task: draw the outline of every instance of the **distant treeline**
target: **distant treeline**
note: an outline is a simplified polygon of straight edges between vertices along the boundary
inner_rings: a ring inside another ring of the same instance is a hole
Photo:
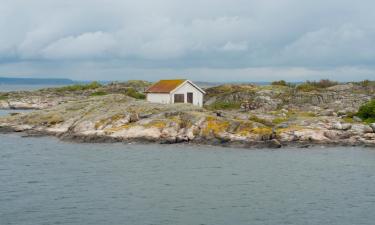
[[[67,85],[75,83],[75,82],[69,79],[63,79],[45,78],[47,79],[39,78],[14,78],[4,77],[0,77],[0,85]]]

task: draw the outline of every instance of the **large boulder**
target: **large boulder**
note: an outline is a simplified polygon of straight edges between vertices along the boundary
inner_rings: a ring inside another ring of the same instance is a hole
[[[333,123],[332,129],[341,130],[348,130],[352,128],[352,125],[348,123],[342,123],[338,122],[334,124]]]

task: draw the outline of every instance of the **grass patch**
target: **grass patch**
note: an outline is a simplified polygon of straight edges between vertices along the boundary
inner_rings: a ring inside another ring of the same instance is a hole
[[[146,98],[146,94],[145,96],[144,94],[137,91],[133,88],[129,88],[125,93],[125,95],[126,95],[133,98],[140,99],[144,99]]]
[[[104,96],[108,94],[107,92],[101,91],[97,91],[99,92],[95,92],[90,95],[91,96]]]
[[[253,115],[248,119],[254,122],[260,123],[265,125],[268,126],[273,126],[273,123],[264,119],[258,117],[254,115]]]
[[[274,124],[278,124],[288,121],[288,119],[287,118],[279,117],[272,120],[273,125]]]
[[[213,110],[222,110],[239,109],[241,105],[241,104],[237,102],[224,102],[218,101],[208,106],[207,108]]]
[[[342,120],[347,123],[354,123],[354,121],[352,117],[344,117]]]
[[[99,88],[103,86],[99,83],[95,81],[88,84],[78,84],[56,88],[56,91],[61,92],[78,91],[90,90]]]
[[[251,129],[251,133],[261,135],[271,135],[272,133],[272,129],[268,127],[263,127],[261,128],[255,128]]]
[[[8,100],[8,96],[4,95],[0,95],[0,100]]]

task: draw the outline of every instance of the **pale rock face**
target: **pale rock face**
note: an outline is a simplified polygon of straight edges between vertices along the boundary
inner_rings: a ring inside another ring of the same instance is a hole
[[[160,129],[152,127],[153,128],[145,128],[141,126],[135,126],[128,129],[126,129],[116,132],[111,135],[113,137],[117,137],[125,139],[139,139],[156,140],[160,139],[161,135]]]
[[[334,140],[339,139],[342,133],[341,131],[332,130],[328,130],[324,132],[324,136],[332,140]]]
[[[35,105],[29,103],[23,102],[9,102],[9,106],[10,108],[25,109],[34,109],[35,107]]]
[[[352,125],[348,123],[342,123],[339,122],[335,123],[332,127],[332,129],[341,130],[346,130],[344,131],[351,129],[352,127]]]
[[[354,133],[359,135],[368,133],[372,133],[374,132],[372,128],[370,126],[362,124],[353,124],[352,129],[349,131],[353,131]]]
[[[1,100],[0,101],[0,109],[8,109],[9,107],[9,105],[7,101]]]
[[[16,125],[18,126],[14,126],[13,128],[15,132],[21,132],[29,130],[33,129],[32,128],[32,126],[26,125]]]
[[[369,126],[373,129],[373,132],[375,132],[375,123],[371,123]]]
[[[366,133],[363,137],[367,140],[375,140],[375,133]]]
[[[78,123],[74,128],[74,132],[79,133],[93,133],[91,132],[92,130],[94,134],[96,131],[95,127],[95,123],[91,121],[85,121]]]
[[[46,128],[46,131],[49,132],[58,134],[63,133],[68,131],[70,127],[74,124],[75,120],[72,118],[68,120],[61,124],[58,124],[52,127],[48,128]]]
[[[306,130],[308,129],[304,130],[294,131],[294,135],[296,136],[298,140],[305,141],[314,141],[319,142],[328,141],[329,139],[324,135],[324,131],[318,130]]]
[[[175,138],[178,134],[177,130],[173,127],[166,127],[168,128],[164,128],[161,133],[161,138],[166,139]]]

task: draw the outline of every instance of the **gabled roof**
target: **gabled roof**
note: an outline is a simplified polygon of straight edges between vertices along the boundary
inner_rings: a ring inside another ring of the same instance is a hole
[[[161,80],[154,84],[145,91],[145,93],[170,93],[185,83],[188,82],[194,86],[196,88],[203,93],[205,93],[203,90],[190,81],[185,79],[178,79],[176,80]]]

